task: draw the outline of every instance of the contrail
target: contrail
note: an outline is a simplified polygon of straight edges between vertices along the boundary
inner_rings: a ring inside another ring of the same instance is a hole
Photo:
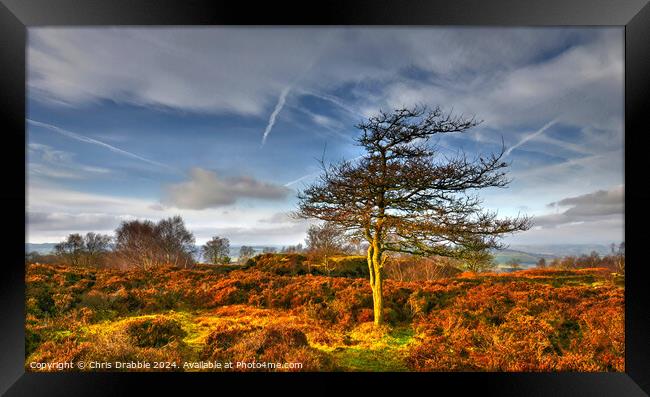
[[[311,173],[303,176],[299,178],[287,183],[282,186],[286,187],[289,187],[299,182],[314,176],[318,175],[320,172],[321,171],[316,171],[318,172]]]
[[[344,104],[340,99],[334,96],[307,90],[301,89],[301,93],[308,95],[327,101],[335,105],[344,110],[356,118],[365,118],[359,111],[351,109],[348,105]]]
[[[290,187],[290,186],[309,178],[312,177],[316,176],[322,172],[321,170],[315,172],[304,175],[294,180],[284,184],[283,186],[286,187]],[[364,157],[366,155],[360,155],[356,157],[348,161],[352,162],[356,161]]]
[[[510,154],[513,150],[521,146],[528,141],[543,133],[544,131],[552,126],[557,123],[557,118],[552,120],[546,124],[538,130],[528,135],[521,140],[516,144],[508,149],[506,151],[504,155],[506,156]]]
[[[284,106],[285,102],[286,102],[286,98],[290,91],[293,85],[289,85],[283,89],[278,99],[278,101],[274,109],[269,118],[269,120],[263,135],[261,146],[264,146],[265,142],[275,123],[277,116]]]
[[[113,152],[132,158],[157,166],[169,169],[177,172],[177,170],[165,164],[154,161],[111,145],[101,141],[78,134],[53,125],[29,119],[25,119],[28,123],[55,131],[69,138],[83,142],[103,147]]]
[[[261,145],[262,148],[275,123],[277,116],[285,105],[286,99],[289,93],[309,72],[313,67],[321,55],[321,50],[318,50],[307,65],[307,67],[287,86],[281,92],[274,110],[271,114],[263,135]],[[321,42],[321,49],[328,40],[331,34],[326,37],[324,42]]]

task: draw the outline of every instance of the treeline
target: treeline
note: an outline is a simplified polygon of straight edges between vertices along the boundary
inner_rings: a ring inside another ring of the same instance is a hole
[[[606,268],[621,274],[625,274],[625,242],[618,244],[611,244],[610,249],[612,250],[609,254],[602,256],[593,250],[589,255],[573,256],[567,256],[560,258],[555,258],[547,262],[543,257],[537,262],[537,268],[550,268],[570,270],[575,269],[592,268],[601,267]]]
[[[194,234],[187,229],[181,216],[175,216],[155,222],[148,220],[135,220],[122,222],[115,231],[113,236],[91,232],[84,235],[76,233],[68,235],[66,239],[55,245],[53,254],[26,253],[26,263],[51,263],[88,267],[129,269],[138,268],[146,270],[160,266],[172,266],[186,268],[196,265],[198,255],[206,263],[223,265],[232,263],[229,238],[215,235],[201,247],[196,247]],[[310,226],[306,242],[307,246],[300,244],[283,247],[279,250],[273,247],[264,247],[261,253],[304,253],[313,262],[322,265],[326,270],[329,266],[331,257],[337,255],[348,255],[356,252],[355,245],[348,243],[344,232],[333,225],[327,224]],[[238,261],[241,265],[255,255],[255,248],[245,245],[240,247]]]
[[[188,230],[180,216],[175,216],[155,222],[148,220],[135,220],[122,222],[115,231],[113,236],[100,234],[91,232],[83,235],[77,233],[68,235],[65,240],[55,245],[53,254],[42,255],[35,252],[26,254],[26,263],[58,263],[76,266],[116,268],[126,269],[131,268],[140,268],[145,270],[164,265],[187,268],[195,264],[195,255],[197,250],[193,233]]]

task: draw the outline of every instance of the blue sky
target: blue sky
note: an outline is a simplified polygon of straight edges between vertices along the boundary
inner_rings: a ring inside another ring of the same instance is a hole
[[[303,241],[309,222],[292,220],[285,214],[296,207],[296,191],[317,177],[319,157],[329,161],[354,158],[362,153],[353,144],[355,124],[380,110],[422,103],[485,120],[480,126],[465,134],[443,136],[435,140],[445,154],[462,150],[470,154],[496,151],[505,142],[512,181],[510,188],[481,191],[485,206],[504,215],[523,213],[535,216],[535,228],[505,239],[511,244],[596,243],[606,244],[623,240],[624,161],[623,144],[623,30],[619,28],[204,28],[29,28],[28,53],[27,241],[34,243],[59,241],[69,233],[93,231],[111,233],[122,220],[145,218],[155,220],[180,213],[201,244],[215,234],[228,237],[233,244],[294,244]]]

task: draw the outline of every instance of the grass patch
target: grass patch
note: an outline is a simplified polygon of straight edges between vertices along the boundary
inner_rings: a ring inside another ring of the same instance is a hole
[[[347,371],[372,372],[396,372],[409,371],[404,361],[406,348],[414,341],[414,331],[409,327],[398,327],[392,329],[385,327],[375,330],[372,323],[364,323],[347,334],[350,346],[343,345],[333,346],[319,346],[321,350],[328,352],[332,357],[335,366],[338,370]]]

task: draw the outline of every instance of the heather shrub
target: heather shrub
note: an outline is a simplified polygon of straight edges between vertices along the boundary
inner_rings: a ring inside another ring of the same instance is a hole
[[[213,360],[220,356],[221,353],[231,348],[254,328],[249,327],[229,325],[225,324],[219,324],[216,328],[212,330],[206,339],[205,345],[202,352],[203,359],[208,359]]]
[[[283,368],[279,369],[236,367],[232,369],[236,371],[263,370],[314,371],[322,371],[331,368],[331,362],[325,354],[309,346],[306,335],[294,327],[271,325],[263,328],[230,327],[224,326],[217,328],[209,335],[202,355],[206,359],[224,361],[251,363],[259,362],[276,363],[302,363],[302,368]]]
[[[183,356],[187,355],[187,348],[180,340],[175,340],[160,347],[136,346],[131,336],[123,330],[106,333],[100,333],[92,336],[88,342],[84,344],[84,348],[78,359],[88,362],[93,361],[105,363],[111,363],[120,362],[124,363],[135,362],[147,362],[151,363],[158,362],[176,362],[176,367],[167,367],[151,369],[157,371],[182,371]],[[92,371],[144,371],[148,369],[113,368],[106,368],[92,369],[87,367],[83,370]]]
[[[309,273],[308,266],[304,263],[307,258],[303,255],[294,253],[281,254],[269,253],[264,253],[248,260],[246,266],[278,275],[303,275]]]
[[[177,321],[163,317],[136,319],[129,322],[126,327],[126,332],[132,340],[134,345],[140,347],[160,347],[168,344],[173,341],[181,340],[186,334]]]
[[[41,343],[42,339],[41,335],[34,331],[31,327],[27,326],[25,329],[25,357],[29,356]]]
[[[91,344],[87,342],[80,343],[75,338],[70,337],[57,341],[47,341],[42,344],[28,357],[27,362],[57,363],[68,362],[76,362],[82,360],[86,352],[90,348]],[[30,371],[57,371],[57,369],[51,368],[36,369],[30,368],[26,364],[26,369]],[[78,369],[72,368],[73,371]]]
[[[364,256],[345,256],[343,257],[336,257],[332,259],[332,268],[329,274],[331,276],[338,277],[367,278],[369,273],[367,258]]]

